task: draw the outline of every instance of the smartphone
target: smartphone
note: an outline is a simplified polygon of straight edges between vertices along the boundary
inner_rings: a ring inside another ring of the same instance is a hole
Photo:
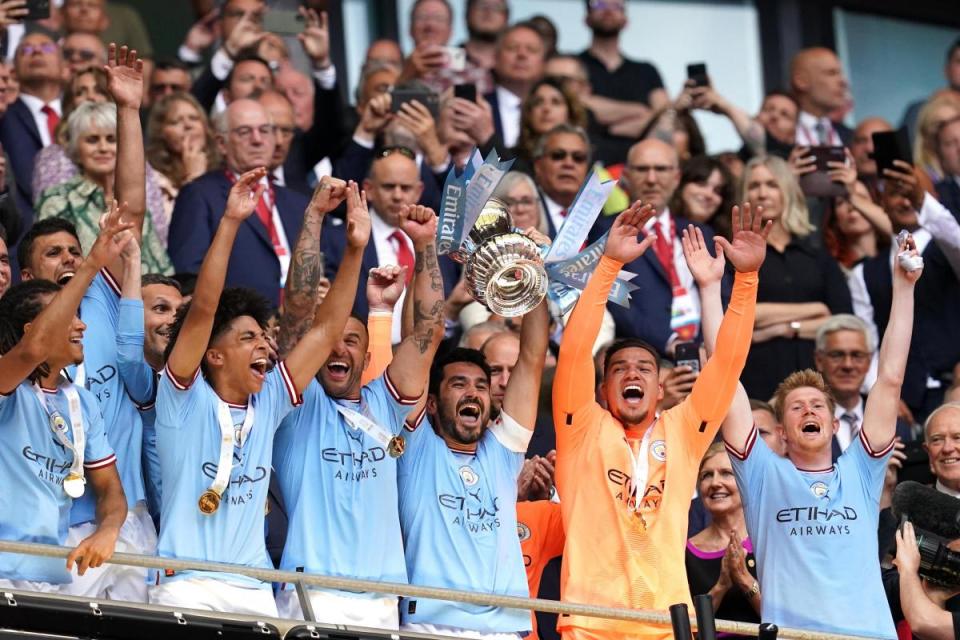
[[[302,16],[296,11],[277,9],[271,9],[264,14],[263,21],[263,30],[281,35],[295,35],[301,33],[304,27],[304,22]]]
[[[471,102],[476,102],[477,98],[477,88],[475,83],[465,83],[463,84],[458,84],[454,86],[454,97],[462,98]]]
[[[700,87],[709,86],[706,63],[701,63],[687,64],[687,74],[688,80],[692,81],[696,87]]]
[[[700,371],[700,349],[699,344],[692,342],[681,342],[676,345],[675,350],[676,366],[687,366],[691,368],[693,372],[698,374]]]
[[[882,176],[884,169],[898,169],[894,165],[894,160],[901,160],[912,164],[912,156],[909,141],[909,135],[905,126],[895,131],[878,132],[871,134],[874,146],[873,158],[876,162],[878,176]]]
[[[50,18],[50,0],[27,0],[26,4],[27,14],[19,19],[26,21],[40,20]]]
[[[466,52],[464,48],[460,47],[444,47],[448,61],[447,64],[447,68],[455,72],[463,72],[466,67]]]
[[[845,162],[846,158],[843,146],[812,146],[809,153],[814,156],[816,170],[800,177],[800,185],[804,195],[811,197],[823,197],[828,198],[846,196],[846,190],[843,184],[830,180],[828,162]]]
[[[435,120],[439,119],[439,95],[428,89],[419,87],[411,88],[398,87],[393,89],[392,93],[391,108],[392,113],[397,113],[403,103],[415,100],[426,106]]]

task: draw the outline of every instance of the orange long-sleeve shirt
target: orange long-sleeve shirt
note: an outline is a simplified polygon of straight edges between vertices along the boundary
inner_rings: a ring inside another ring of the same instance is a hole
[[[391,342],[392,320],[392,313],[369,313],[367,322],[368,338],[368,351],[370,358],[368,365],[361,378],[361,384],[365,385],[379,377],[391,363],[393,355]]]
[[[517,526],[527,578],[530,597],[537,598],[544,569],[552,559],[562,554],[565,540],[559,504],[548,500],[517,502]],[[536,617],[531,611],[532,631],[528,638],[538,638]]]
[[[622,608],[667,610],[670,605],[682,602],[692,606],[685,573],[684,556],[689,504],[695,488],[698,465],[728,411],[752,340],[758,278],[756,272],[737,274],[728,310],[720,327],[716,351],[704,367],[687,400],[660,414],[653,428],[648,452],[649,468],[647,486],[636,491],[642,498],[640,516],[628,505],[632,487],[632,451],[623,424],[595,402],[592,345],[600,326],[609,291],[623,264],[603,256],[580,299],[564,332],[553,391],[553,405],[557,447],[556,479],[566,535],[561,582],[562,596],[565,601]],[[562,631],[580,629],[648,638],[671,638],[670,627],[578,616],[562,616],[558,625]]]

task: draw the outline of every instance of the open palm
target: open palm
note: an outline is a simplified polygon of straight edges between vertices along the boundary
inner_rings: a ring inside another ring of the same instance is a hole
[[[688,267],[695,280],[698,287],[703,288],[709,285],[720,281],[724,275],[725,263],[723,251],[718,245],[716,257],[712,256],[707,247],[701,230],[693,225],[688,225],[687,229],[683,230],[681,239],[683,251]]]
[[[143,94],[143,61],[137,57],[136,50],[123,46],[118,49],[116,43],[111,43],[109,48],[108,63],[104,68],[108,78],[108,91],[118,106],[139,109],[141,105]]]
[[[751,205],[748,201],[740,207],[734,205],[732,212],[733,243],[720,236],[716,238],[717,244],[738,272],[755,272],[759,269],[765,258],[767,242],[766,241],[772,227],[772,220],[762,225],[762,207],[757,207],[754,212]]]
[[[642,240],[638,238],[643,231],[643,227],[654,213],[652,206],[643,204],[638,200],[627,209],[617,216],[609,232],[604,248],[605,255],[624,264],[631,262],[642,255],[655,241],[655,234],[645,234]]]

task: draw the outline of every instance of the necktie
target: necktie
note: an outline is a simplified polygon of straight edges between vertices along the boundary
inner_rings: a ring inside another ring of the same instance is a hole
[[[406,284],[409,284],[413,276],[415,260],[412,252],[409,247],[404,233],[400,230],[396,230],[388,237],[396,243],[396,247],[397,261],[399,266],[407,268],[406,277]]]
[[[265,190],[258,203],[255,210],[258,217],[265,228],[272,244],[276,251],[280,244],[276,228],[273,223],[272,206],[269,200],[272,193],[272,187]]]
[[[817,121],[815,128],[817,133],[818,139],[818,144],[823,145],[829,145],[829,131],[830,129],[827,123],[822,119]]]
[[[51,143],[52,144],[56,142],[55,130],[60,120],[60,117],[54,109],[49,105],[44,105],[41,110],[46,115],[47,125]]]
[[[841,415],[841,420],[849,425],[851,435],[851,439],[857,435],[858,431],[858,417],[854,413],[846,412]]]
[[[656,239],[654,245],[655,254],[669,276],[672,286],[676,286],[679,282],[674,266],[672,243],[668,242],[667,237],[659,220],[654,222],[654,230],[656,234]]]

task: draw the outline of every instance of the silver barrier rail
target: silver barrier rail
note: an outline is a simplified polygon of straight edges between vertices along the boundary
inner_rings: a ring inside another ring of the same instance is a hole
[[[471,604],[657,624],[669,629],[672,621],[667,613],[649,610],[635,610],[598,606],[569,602],[508,596],[418,585],[394,583],[256,568],[232,564],[186,560],[115,552],[108,563],[160,570],[221,572],[248,576],[264,582],[303,584],[317,587],[358,592],[382,593],[467,603]],[[49,557],[65,558],[72,552],[72,548],[55,545],[0,540],[0,552]],[[863,636],[842,635],[782,627],[777,637],[786,640],[864,640]],[[742,635],[758,636],[759,625],[734,621],[716,620],[717,631]],[[691,625],[696,627],[695,617],[691,615]]]

